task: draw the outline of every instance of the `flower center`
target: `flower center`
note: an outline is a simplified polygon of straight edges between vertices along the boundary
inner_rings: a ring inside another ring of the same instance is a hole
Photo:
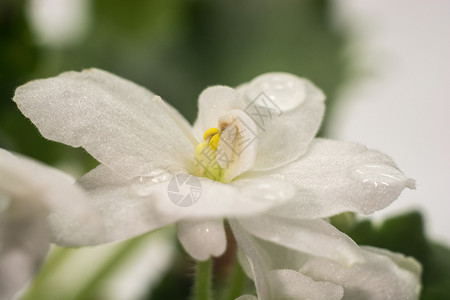
[[[224,171],[217,162],[217,149],[221,134],[222,130],[215,128],[211,128],[206,130],[203,136],[203,142],[199,143],[196,147],[195,152],[196,164],[196,175],[209,178],[216,181],[220,181],[224,175]]]

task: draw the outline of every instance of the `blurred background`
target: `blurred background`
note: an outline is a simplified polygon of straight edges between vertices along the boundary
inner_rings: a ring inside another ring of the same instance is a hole
[[[389,208],[379,213],[380,217],[400,212],[409,207],[419,208],[425,214],[430,235],[450,243],[450,173],[450,86],[450,1],[439,0],[428,3],[418,0],[394,0],[387,4],[367,0],[357,1],[334,1],[333,19],[335,26],[352,35],[347,48],[347,55],[353,58],[353,62],[364,68],[365,74],[356,81],[351,82],[341,89],[335,111],[330,112],[327,134],[336,139],[353,140],[382,151],[394,158],[401,170],[416,180],[417,190],[406,193]]]
[[[242,1],[162,0],[157,1],[139,0],[0,0],[0,147],[24,154],[60,168],[77,177],[95,166],[96,162],[83,151],[44,140],[31,123],[20,114],[12,100],[15,88],[32,79],[54,76],[64,71],[94,67],[104,69],[148,88],[178,109],[191,122],[195,120],[197,96],[206,86],[216,84],[236,86],[264,72],[277,71],[290,72],[310,79],[327,93],[327,113],[320,135],[329,138],[358,142],[389,154],[407,175],[417,180],[417,191],[405,191],[395,204],[376,214],[376,221],[347,230],[357,242],[381,246],[413,255],[425,264],[429,256],[436,254],[425,238],[424,232],[434,240],[450,244],[450,141],[447,131],[450,127],[450,86],[450,1],[395,0],[387,2],[363,0]],[[189,291],[190,280],[179,275],[190,269],[189,262],[181,261],[174,270],[174,257],[181,253],[179,246],[168,242],[173,233],[170,229],[159,238],[152,236],[93,250],[54,249],[42,273],[31,286],[30,299],[76,299],[182,299],[180,295]],[[132,246],[138,248],[156,239],[167,256],[156,280],[150,281],[151,274],[143,275],[131,267],[129,274],[141,274],[130,282],[143,282],[141,288],[122,287],[123,291],[140,290],[139,294],[123,296],[111,287],[120,288],[125,279],[112,279],[113,271],[104,267],[121,258],[131,256],[130,265],[155,264],[151,257],[163,257],[156,246],[154,256],[127,255],[125,249]],[[71,281],[65,285],[48,274],[63,274],[81,281],[79,292],[70,291]],[[90,257],[91,276],[71,268],[81,258]],[[450,280],[437,280],[430,275],[434,269],[426,269],[424,282],[445,286]],[[401,243],[396,244],[386,236],[388,231],[403,235]],[[175,282],[180,288],[176,291],[167,287],[167,282]],[[372,230],[370,234],[359,229],[370,224]],[[92,257],[109,257],[103,253],[109,253],[111,257],[102,262]],[[383,226],[376,223],[395,216]],[[51,292],[57,283],[59,287],[57,296]],[[421,212],[402,214],[413,209]],[[170,292],[180,294],[168,296]]]

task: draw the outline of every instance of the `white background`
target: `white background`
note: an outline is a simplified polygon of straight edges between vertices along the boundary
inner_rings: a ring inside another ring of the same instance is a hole
[[[361,73],[357,82],[342,91],[340,105],[331,118],[332,129],[329,136],[336,139],[360,142],[371,148],[380,150],[391,156],[409,177],[416,179],[417,191],[405,191],[393,205],[375,215],[377,219],[413,208],[420,208],[425,214],[428,232],[436,239],[444,240],[450,245],[450,45],[450,1],[435,0],[431,1],[409,0],[376,1],[364,0],[335,0],[332,12],[335,28],[350,30],[353,42],[347,53],[349,58],[371,72]]]

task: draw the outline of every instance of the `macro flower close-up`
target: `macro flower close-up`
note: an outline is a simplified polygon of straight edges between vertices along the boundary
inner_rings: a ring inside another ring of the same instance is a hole
[[[450,224],[449,213],[450,141],[447,136],[450,89],[445,80],[450,76],[448,31],[450,3],[393,0],[388,3],[365,0],[235,1],[158,1],[136,0],[131,3],[115,0],[0,0],[0,300],[447,300],[450,296]]]
[[[345,267],[369,263],[358,245],[324,219],[345,212],[368,214],[385,207],[395,200],[405,187],[414,188],[414,181],[403,174],[388,156],[356,144],[314,138],[320,125],[324,110],[324,94],[309,81],[286,73],[266,73],[235,89],[223,86],[208,87],[199,97],[199,115],[193,127],[174,109],[153,93],[128,81],[101,70],[90,69],[80,72],[68,72],[52,78],[33,81],[17,89],[14,99],[22,113],[36,125],[44,137],[76,147],[83,147],[102,164],[78,180],[78,184],[88,193],[105,223],[105,230],[96,241],[104,243],[129,238],[177,221],[177,235],[185,250],[194,258],[201,261],[224,254],[227,244],[224,221],[228,219],[232,231],[250,235],[311,256],[327,259]],[[263,265],[260,259],[253,263],[252,251],[238,234],[236,238],[251,265],[261,264],[258,268],[252,268],[259,299],[270,299],[270,284],[257,282],[265,278]],[[393,278],[391,284],[414,286],[412,290],[405,289],[403,296],[415,297],[419,290],[410,280],[418,282],[419,271],[414,276]],[[313,285],[311,278],[304,282],[293,279],[292,286]],[[182,186],[189,186],[188,194],[183,194]],[[383,299],[375,293],[372,299]],[[337,300],[344,294],[339,289]]]

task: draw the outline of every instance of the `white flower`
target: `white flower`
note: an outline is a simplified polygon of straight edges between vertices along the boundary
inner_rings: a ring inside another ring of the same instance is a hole
[[[35,272],[46,255],[50,241],[67,246],[89,244],[95,243],[98,236],[102,234],[102,229],[99,217],[90,205],[88,198],[81,189],[73,185],[73,180],[68,175],[28,159],[16,156],[5,150],[0,149],[0,299],[9,299],[23,287]]]
[[[324,94],[309,81],[286,73],[273,73],[262,75],[236,89],[222,86],[209,87],[199,96],[199,115],[193,127],[173,108],[149,91],[128,81],[101,70],[92,69],[81,72],[67,72],[53,78],[33,81],[17,89],[14,98],[23,114],[29,118],[46,138],[76,147],[83,147],[102,164],[79,180],[105,218],[106,230],[101,242],[128,238],[176,221],[179,239],[189,254],[199,260],[221,255],[227,246],[222,218],[229,218],[234,232],[239,231],[303,253],[333,261],[346,267],[365,261],[365,255],[351,239],[322,219],[346,211],[368,214],[385,207],[395,200],[405,187],[414,188],[414,182],[399,171],[394,162],[383,154],[360,145],[314,138],[320,125],[324,110]],[[186,199],[176,193],[177,183],[195,185]]]

